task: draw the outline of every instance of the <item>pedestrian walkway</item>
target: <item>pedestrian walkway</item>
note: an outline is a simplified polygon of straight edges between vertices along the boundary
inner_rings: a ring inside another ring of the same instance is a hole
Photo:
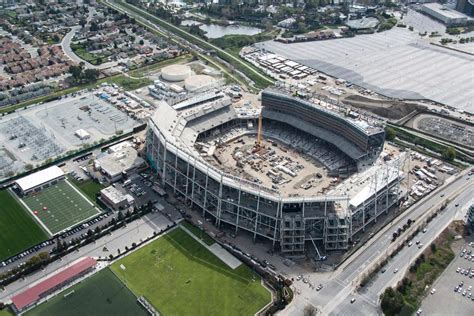
[[[196,236],[190,231],[188,229],[181,225],[180,227],[202,245],[210,251],[222,261],[232,269],[235,269],[243,263],[239,260],[217,243],[212,244],[214,245],[209,246]]]

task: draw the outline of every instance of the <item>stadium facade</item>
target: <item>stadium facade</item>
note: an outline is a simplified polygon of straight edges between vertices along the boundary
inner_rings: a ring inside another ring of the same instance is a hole
[[[162,102],[149,122],[146,149],[147,159],[158,175],[164,187],[192,208],[201,211],[204,216],[212,218],[217,227],[230,227],[237,232],[244,230],[252,234],[254,239],[258,237],[268,239],[287,256],[304,256],[305,247],[322,247],[326,250],[347,250],[356,234],[362,231],[381,214],[390,210],[400,199],[400,182],[403,176],[395,162],[382,167],[360,167],[376,159],[382,148],[384,140],[384,130],[382,126],[375,127],[356,121],[311,102],[274,90],[265,90],[262,94],[263,135],[267,138],[274,138],[291,146],[301,146],[301,150],[315,153],[314,158],[327,167],[330,172],[348,177],[339,187],[323,194],[303,196],[297,196],[262,186],[257,179],[250,181],[228,173],[209,162],[209,156],[215,146],[205,147],[206,140],[215,137],[231,140],[246,134],[255,134],[259,115],[256,111],[244,111],[233,107],[229,99],[223,94],[208,104],[187,102],[186,110],[181,110],[180,104],[172,105]],[[281,135],[297,135],[297,143]],[[349,177],[351,172],[356,174]]]

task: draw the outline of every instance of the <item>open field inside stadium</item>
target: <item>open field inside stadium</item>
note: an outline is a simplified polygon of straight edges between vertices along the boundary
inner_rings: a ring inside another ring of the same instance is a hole
[[[91,316],[114,315],[131,315],[144,316],[148,315],[146,311],[137,301],[137,299],[133,294],[113,273],[110,269],[106,268],[85,280],[65,290],[46,302],[39,305],[26,313],[27,316],[46,315],[80,316],[87,315]]]
[[[76,188],[66,180],[64,180],[39,192],[34,195],[23,197],[21,200],[33,215],[41,222],[43,227],[52,235],[56,234],[72,226],[80,223],[100,213],[100,210],[84,195]]]
[[[47,234],[41,228],[20,204],[14,198],[8,190],[0,190],[0,261],[1,261],[26,249],[48,238]]]
[[[112,269],[137,296],[144,296],[161,314],[169,315],[253,315],[271,301],[271,294],[261,283],[261,279],[249,268],[243,264],[233,270],[220,260],[182,229],[177,228],[146,246],[118,261],[112,265]]]

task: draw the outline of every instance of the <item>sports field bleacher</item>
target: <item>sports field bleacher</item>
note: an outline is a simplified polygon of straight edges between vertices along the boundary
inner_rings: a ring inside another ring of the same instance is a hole
[[[310,156],[323,165],[331,172],[336,172],[340,169],[354,167],[354,162],[344,154],[333,146],[313,136],[281,123],[264,121],[263,132],[264,136],[276,139],[301,151]],[[205,142],[211,143],[215,145],[218,143],[224,143],[247,134],[254,134],[257,132],[255,128],[249,129],[239,126],[234,126],[215,136],[205,139]]]

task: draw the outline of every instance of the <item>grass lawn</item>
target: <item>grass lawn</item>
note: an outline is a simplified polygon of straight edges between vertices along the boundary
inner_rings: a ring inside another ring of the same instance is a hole
[[[0,190],[0,261],[1,261],[26,249],[48,238],[47,234],[40,227],[27,212],[7,190]]]
[[[260,284],[260,278],[249,268],[243,264],[234,270],[231,269],[182,229],[177,228],[146,246],[125,257],[112,265],[112,269],[131,290],[138,296],[143,295],[161,313],[165,315],[224,315],[228,316],[239,315],[253,315],[270,301],[272,295]]]
[[[86,180],[79,182],[74,179],[69,179],[72,183],[82,191],[85,195],[89,197],[89,199],[95,202],[96,202],[97,198],[97,194],[99,194],[100,190],[106,187],[93,179]]]
[[[80,316],[86,315],[91,316],[114,315],[131,315],[144,316],[148,315],[144,308],[139,305],[136,298],[118,278],[113,273],[110,269],[104,269],[78,284],[60,293],[48,301],[25,313],[27,316],[40,315],[48,316],[52,315],[71,316],[75,315]],[[72,291],[75,291],[65,298],[64,295]]]
[[[114,83],[120,86],[125,90],[134,90],[153,84],[153,81],[147,78],[136,78],[138,79],[128,77],[121,75],[122,76],[109,77],[109,79],[105,81],[110,84]]]
[[[13,316],[15,315],[11,309],[8,307],[6,307],[2,310],[0,310],[0,316]]]
[[[106,60],[103,56],[99,55],[92,54],[86,50],[84,46],[81,44],[73,44],[72,43],[71,48],[76,55],[82,59],[94,65],[98,65],[106,61]],[[100,63],[98,62],[101,61]]]
[[[89,200],[78,193],[78,189],[73,187],[68,181],[61,181],[55,185],[49,187],[32,196],[25,196],[22,200],[29,208],[32,212],[37,211],[36,218],[40,220],[49,230],[53,235],[81,222],[99,213],[95,205]]]
[[[207,233],[203,232],[200,228],[193,225],[185,221],[184,221],[180,223],[183,226],[193,233],[195,236],[199,238],[209,246],[215,243],[215,242]]]
[[[152,64],[141,67],[130,71],[129,74],[134,77],[141,77],[145,75],[150,72],[152,73],[155,72],[168,65],[179,63],[186,63],[191,61],[193,57],[189,54],[184,54],[186,55],[179,56],[175,58],[163,60]]]

